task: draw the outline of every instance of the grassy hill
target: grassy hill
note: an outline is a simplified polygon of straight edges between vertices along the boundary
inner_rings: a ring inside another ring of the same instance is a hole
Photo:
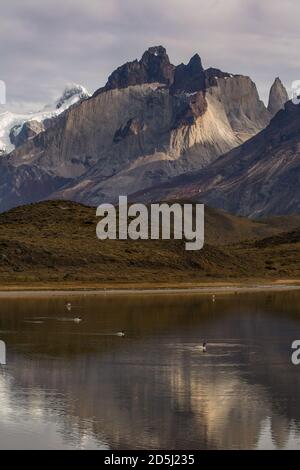
[[[173,284],[179,282],[197,282],[217,280],[221,281],[255,279],[300,279],[300,221],[298,216],[286,217],[282,220],[267,219],[259,222],[235,216],[206,207],[205,236],[206,243],[203,250],[194,252],[185,252],[184,241],[98,241],[95,233],[97,221],[95,209],[71,202],[49,201],[16,208],[0,215],[0,285],[44,285],[48,284],[73,285],[102,285],[140,283],[150,283]]]

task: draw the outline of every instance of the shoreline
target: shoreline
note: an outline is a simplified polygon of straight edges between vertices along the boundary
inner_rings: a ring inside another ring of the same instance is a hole
[[[127,285],[123,286],[95,287],[64,286],[60,289],[56,287],[48,286],[39,287],[35,286],[30,286],[26,288],[19,286],[7,286],[0,288],[0,299],[9,298],[53,297],[76,296],[90,296],[123,295],[162,295],[195,294],[201,295],[224,294],[253,293],[262,292],[276,292],[300,290],[300,281],[296,280],[293,281],[284,280],[265,284],[258,282],[246,283],[221,283],[221,282],[193,285],[184,284],[166,286],[160,285],[142,284],[132,287]]]

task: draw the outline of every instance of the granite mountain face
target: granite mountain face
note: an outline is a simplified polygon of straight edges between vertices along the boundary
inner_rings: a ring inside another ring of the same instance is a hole
[[[0,210],[5,210],[13,206],[50,198],[69,199],[93,205],[117,200],[119,194],[130,194],[168,182],[173,178],[204,169],[219,157],[253,137],[268,125],[276,107],[280,104],[278,86],[272,94],[271,105],[268,110],[260,99],[255,85],[249,77],[226,73],[214,68],[205,69],[197,53],[187,64],[172,65],[166,51],[162,46],[149,48],[140,59],[124,64],[112,73],[105,86],[96,91],[93,96],[68,109],[59,115],[51,125],[40,132],[37,124],[23,129],[23,139],[11,153],[0,160]]]

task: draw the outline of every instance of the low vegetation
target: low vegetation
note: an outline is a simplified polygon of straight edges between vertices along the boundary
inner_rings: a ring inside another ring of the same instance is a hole
[[[75,203],[62,201],[49,201],[16,208],[0,215],[0,285],[5,286],[15,285],[28,286],[45,285],[84,286],[155,283],[166,285],[181,283],[195,283],[217,281],[239,281],[255,279],[300,279],[300,222],[298,216],[264,220],[259,222],[234,216],[206,207],[205,246],[202,251],[188,252],[184,249],[184,241],[98,241],[95,232],[97,221],[94,208]]]

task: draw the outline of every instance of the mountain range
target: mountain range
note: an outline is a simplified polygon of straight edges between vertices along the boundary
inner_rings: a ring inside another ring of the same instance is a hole
[[[255,83],[249,77],[225,72],[215,68],[204,68],[198,53],[187,63],[173,66],[163,46],[150,47],[140,59],[129,62],[116,69],[109,77],[106,84],[91,96],[85,96],[74,105],[69,106],[49,120],[25,123],[10,135],[16,148],[0,158],[0,210],[4,211],[15,206],[45,199],[67,199],[91,205],[115,201],[121,193],[148,201],[158,197],[197,197],[213,206],[224,208],[235,213],[254,217],[277,213],[287,214],[299,212],[299,171],[297,145],[299,108],[290,103],[283,109],[288,98],[286,91],[278,77],[271,88],[268,107],[260,100]]]

